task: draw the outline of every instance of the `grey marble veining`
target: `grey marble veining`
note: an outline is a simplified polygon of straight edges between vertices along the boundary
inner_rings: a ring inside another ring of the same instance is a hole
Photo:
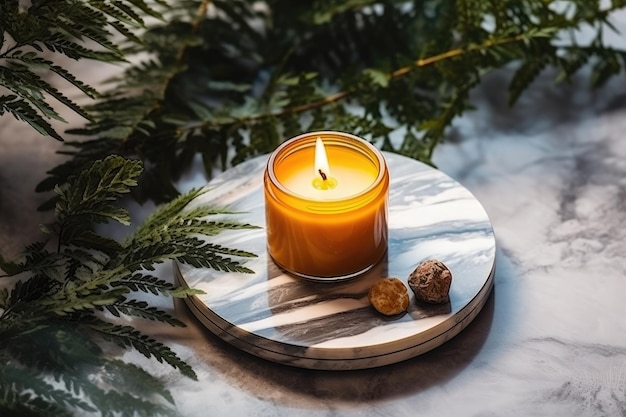
[[[263,358],[296,366],[317,369],[355,369],[381,366],[407,359],[430,350],[458,334],[481,309],[492,288],[495,257],[495,240],[489,218],[481,205],[467,189],[441,172],[412,159],[388,153],[386,157],[390,172],[389,213],[389,244],[385,259],[364,275],[345,282],[335,283],[314,283],[285,273],[276,266],[267,253],[264,226],[263,172],[268,156],[258,157],[222,174],[206,186],[207,190],[193,205],[212,204],[224,206],[241,213],[237,220],[261,226],[260,230],[238,230],[211,237],[212,243],[228,247],[244,248],[260,256],[246,264],[255,274],[229,273],[178,265],[181,282],[206,292],[189,300],[190,308],[208,329],[235,346]],[[420,262],[429,258],[437,258],[447,264],[453,274],[449,303],[437,306],[418,302],[412,297],[407,313],[391,317],[381,315],[372,308],[367,297],[369,289],[376,281],[387,276],[399,277],[408,288],[407,277]]]

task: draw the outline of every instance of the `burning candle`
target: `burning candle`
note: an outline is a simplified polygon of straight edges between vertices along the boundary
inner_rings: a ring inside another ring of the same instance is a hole
[[[382,153],[369,143],[353,135],[339,132],[314,132],[298,136],[281,144],[270,157],[265,172],[264,180],[267,242],[268,252],[278,266],[291,273],[314,280],[338,280],[350,278],[365,272],[378,263],[386,252],[388,231],[387,222],[389,175],[387,166]]]

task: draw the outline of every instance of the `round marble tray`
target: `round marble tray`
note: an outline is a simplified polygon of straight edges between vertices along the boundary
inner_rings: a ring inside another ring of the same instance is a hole
[[[495,260],[495,240],[491,224],[482,206],[468,190],[441,172],[415,160],[394,154],[384,153],[391,171],[388,256],[368,273],[352,280],[339,283],[314,283],[287,274],[278,269],[266,252],[265,229],[229,231],[209,238],[212,243],[250,251],[260,256],[245,263],[255,274],[221,272],[210,269],[198,269],[182,264],[176,265],[180,284],[205,290],[206,294],[189,298],[187,303],[194,315],[213,333],[240,349],[269,360],[304,368],[341,370],[377,367],[411,358],[434,348],[455,336],[471,322],[481,310],[492,289]],[[368,302],[367,293],[372,284],[382,277],[395,276],[407,283],[407,277],[419,262],[431,257],[439,259],[448,265],[453,274],[449,303],[442,305],[419,304],[412,295],[408,312],[399,316],[387,317],[376,312]],[[225,172],[207,185],[210,190],[195,201],[195,205],[210,204],[227,207],[242,214],[227,216],[242,222],[264,226],[263,172],[268,156],[263,156],[251,160]]]

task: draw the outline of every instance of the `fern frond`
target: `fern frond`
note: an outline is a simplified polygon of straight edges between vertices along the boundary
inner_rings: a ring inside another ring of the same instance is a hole
[[[171,7],[166,0],[154,0],[152,4],[149,5],[145,0],[129,0],[130,3],[137,9],[137,13],[142,12],[146,15],[160,20],[164,20],[163,12],[167,11]],[[162,7],[160,9],[156,7],[158,5]]]
[[[194,237],[179,241],[159,241],[127,248],[122,258],[112,260],[112,265],[124,265],[131,270],[145,269],[153,270],[155,264],[161,263],[165,260],[175,260],[192,265],[196,267],[212,268],[220,271],[252,273],[250,269],[242,265],[241,262],[220,256],[219,253],[240,257],[256,257],[256,255],[250,252],[226,248],[206,242]]]
[[[94,121],[93,123],[88,123],[84,128],[68,130],[68,133],[74,134],[89,135],[97,134],[101,137],[106,137],[118,140],[127,140],[142,122],[158,105],[158,99],[154,97],[155,92],[150,89],[134,97],[119,97],[103,96],[103,101],[95,105],[88,107]]]
[[[76,60],[85,59],[90,59],[110,63],[114,63],[123,61],[123,58],[117,53],[109,51],[98,51],[87,48],[74,41],[67,38],[61,34],[55,34],[49,38],[37,41],[32,45],[33,47],[41,45],[39,48],[43,47],[52,52],[59,53]]]
[[[0,363],[0,410],[19,404],[24,409],[34,414],[43,413],[42,415],[73,415],[66,407],[76,408],[92,412],[96,410],[84,401],[68,392],[54,387],[43,379],[42,375],[23,368],[19,368],[9,364]]]
[[[539,75],[543,69],[547,68],[548,62],[543,58],[540,57],[527,60],[517,69],[509,85],[509,95],[508,102],[509,106],[513,106],[517,101],[521,95],[528,87]]]
[[[0,76],[0,85],[8,88],[39,110],[40,116],[62,119],[51,107],[40,93],[44,92],[78,114],[89,120],[89,116],[84,109],[37,75],[39,71],[46,70],[51,71],[64,79],[79,89],[89,97],[98,97],[96,90],[78,79],[60,66],[53,64],[39,55],[44,49],[76,60],[89,59],[105,62],[114,63],[125,61],[124,53],[112,38],[114,31],[122,35],[127,41],[140,42],[140,38],[129,29],[144,28],[142,13],[155,17],[162,17],[160,12],[142,0],[106,2],[102,1],[80,2],[62,0],[53,2],[37,2],[31,5],[25,5],[12,1],[0,3],[0,60],[6,60],[0,68],[8,68],[13,74],[12,79]],[[38,120],[30,113],[20,112],[25,115],[19,119],[29,122],[38,132],[58,138],[59,134],[51,132],[52,128]],[[3,50],[6,34],[10,35],[15,44]],[[164,3],[156,1],[162,8]]]
[[[5,113],[10,113],[17,119],[27,123],[43,136],[50,136],[60,141],[64,140],[53,128],[50,123],[37,113],[37,112],[26,100],[19,98],[15,95],[10,95],[6,96],[0,96],[0,117]]]
[[[138,232],[130,236],[129,242],[140,240],[147,242],[167,242],[181,240],[189,236],[215,236],[227,230],[259,229],[259,226],[231,221],[214,221],[206,220],[205,217],[217,214],[227,214],[232,213],[227,210],[216,211],[214,208],[206,207],[198,207],[198,208],[183,212],[172,216],[162,224],[154,224],[150,222]]]
[[[132,268],[140,268],[153,269],[153,263],[149,260],[166,259],[174,259],[184,262],[225,271],[252,272],[237,261],[222,257],[217,254],[225,254],[240,257],[252,257],[257,256],[249,252],[227,248],[202,241],[195,236],[209,236],[218,234],[224,230],[247,229],[254,229],[259,227],[248,224],[224,221],[208,221],[201,218],[213,215],[231,213],[230,211],[207,206],[197,207],[187,211],[183,210],[189,203],[204,192],[194,189],[188,193],[180,196],[164,206],[156,213],[152,215],[128,237],[125,243],[130,252],[122,259],[112,260],[113,264],[136,265]]]
[[[145,335],[133,328],[128,326],[122,326],[95,320],[89,324],[89,327],[100,334],[104,338],[115,343],[121,347],[132,347],[148,358],[153,357],[160,362],[165,362],[174,368],[179,369],[181,373],[193,379],[197,379],[197,376],[190,366],[180,359],[171,349],[159,342]]]
[[[565,80],[570,81],[572,76],[583,67],[587,64],[593,55],[593,52],[586,48],[582,48],[570,51],[567,56],[559,58],[557,62],[561,70],[555,80],[557,83]]]
[[[105,391],[98,389],[92,389],[86,392],[98,410],[107,410],[103,413],[103,417],[129,416],[148,417],[175,417],[180,416],[175,411],[166,405],[144,399],[138,396],[132,395],[127,392],[120,392],[116,390],[111,390]]]
[[[46,242],[37,242],[25,247],[24,253],[24,260],[18,264],[18,269],[16,273],[27,271],[35,271],[49,267],[57,264],[57,260],[46,248]]]
[[[102,15],[104,19],[110,22],[112,20],[118,21],[120,24],[134,28],[134,29],[144,27],[143,21],[140,17],[139,21],[138,21],[122,11],[113,4],[108,2],[99,1],[95,2],[91,2],[89,6],[98,11]],[[114,19],[106,19],[104,16],[106,15]]]
[[[140,43],[142,42],[140,38],[138,37],[130,30],[125,26],[117,21],[114,20],[110,22],[111,27],[128,39],[136,43]]]
[[[115,220],[122,224],[129,225],[130,219],[127,211],[115,205],[114,201],[122,195],[130,192],[130,187],[137,185],[136,179],[142,171],[142,167],[140,161],[129,161],[117,156],[110,156],[104,160],[95,162],[88,170],[84,171],[67,187],[63,189],[57,188],[59,199],[56,206],[56,214],[62,224],[72,217],[86,216],[95,222],[106,222],[110,219]]]
[[[214,236],[219,234],[226,230],[258,229],[261,227],[245,223],[240,223],[232,221],[208,221],[203,219],[199,219],[185,213],[174,218],[166,225],[162,226],[162,228],[153,230],[150,234],[144,237],[153,241],[173,241],[178,240],[186,236],[202,235],[203,236]]]
[[[161,381],[136,365],[113,359],[103,358],[96,362],[82,364],[79,368],[71,372],[54,373],[54,379],[63,385],[67,391],[83,398],[88,398],[95,411],[100,415],[113,417],[122,415],[151,416],[168,416],[172,415],[173,410],[154,396],[158,395],[173,405],[171,394],[164,387]]]
[[[134,273],[136,274],[129,275],[111,283],[111,287],[123,286],[127,288],[131,291],[139,291],[156,295],[167,295],[178,298],[184,298],[191,295],[203,294],[203,291],[196,289],[179,287],[171,283],[157,277],[148,274],[140,273]]]
[[[89,250],[94,250],[103,253],[110,258],[116,255],[124,248],[117,240],[97,233],[92,230],[84,228],[76,227],[77,228],[65,229],[63,236],[64,236],[64,244],[83,248]],[[85,256],[81,259],[82,263],[93,262],[102,263],[105,259],[97,259],[93,252],[90,253],[83,251],[79,253]]]
[[[0,81],[8,89],[30,103],[39,110],[42,115],[50,119],[65,121],[53,107],[46,102],[44,93],[48,93],[52,95],[60,101],[68,101],[73,108],[77,108],[77,106],[46,82],[42,80],[39,76],[24,66],[11,62],[7,68],[0,68]],[[81,110],[79,111],[82,116],[87,115]]]
[[[108,305],[104,308],[112,314],[117,317],[124,315],[138,317],[149,320],[167,323],[173,326],[182,327],[187,326],[182,322],[169,314],[155,307],[149,306],[147,302],[128,299],[123,299],[119,302]]]
[[[198,268],[211,268],[219,271],[230,272],[253,273],[255,272],[244,266],[240,262],[217,255],[220,253],[225,253],[240,257],[257,257],[252,253],[244,251],[222,248],[217,245],[209,244],[198,246],[186,246],[182,254],[174,258],[180,262],[191,265]]]
[[[128,291],[124,288],[117,288],[109,290],[103,290],[99,288],[94,288],[92,292],[83,286],[77,286],[69,284],[63,291],[55,294],[51,299],[41,301],[41,305],[50,311],[60,316],[66,316],[76,312],[90,312],[101,309],[102,307],[114,304],[126,295]]]
[[[203,193],[202,189],[193,189],[188,192],[180,195],[168,203],[161,206],[160,210],[158,210],[149,215],[134,231],[132,235],[127,238],[127,242],[138,240],[151,233],[153,229],[161,227],[168,222],[171,217],[178,214],[193,200],[198,197]]]
[[[7,306],[12,308],[13,311],[19,311],[21,304],[29,303],[42,298],[46,293],[49,286],[44,277],[36,274],[33,278],[25,280],[18,280],[14,286],[10,291],[7,301]]]
[[[622,72],[622,66],[626,64],[626,53],[612,53],[609,51],[604,51],[600,54],[598,62],[593,65],[591,77],[590,81],[590,85],[595,88],[602,86],[612,77]]]
[[[164,388],[162,383],[154,376],[136,365],[119,360],[109,359],[104,364],[102,368],[102,378],[105,383],[111,386],[116,386],[123,390],[128,387],[132,390],[133,394],[142,397],[150,397],[155,395],[159,395],[172,405],[174,404],[174,399],[171,393]]]
[[[46,59],[39,57],[33,52],[23,53],[21,50],[6,57],[8,61],[18,62],[22,64],[32,71],[39,72],[52,71],[86,94],[89,97],[94,98],[100,96],[96,89],[79,80],[67,70]]]

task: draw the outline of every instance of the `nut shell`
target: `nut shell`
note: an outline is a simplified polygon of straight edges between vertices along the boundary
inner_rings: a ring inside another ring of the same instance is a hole
[[[393,277],[378,280],[370,289],[368,295],[369,301],[376,310],[385,315],[394,315],[399,314],[407,310],[409,303],[409,297],[407,288],[401,280]]]
[[[441,261],[434,259],[430,259],[420,263],[409,276],[408,283],[413,292],[415,293],[416,299],[429,303],[438,304],[446,303],[449,299],[449,292],[452,280],[452,274],[448,267]]]

